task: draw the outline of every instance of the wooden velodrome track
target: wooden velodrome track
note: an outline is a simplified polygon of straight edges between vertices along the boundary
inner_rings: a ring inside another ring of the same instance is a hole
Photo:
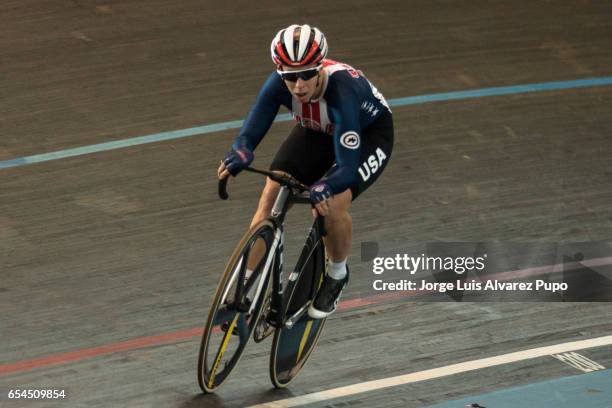
[[[215,168],[236,134],[235,129],[0,170],[0,406],[157,407],[237,407],[278,400],[516,351],[612,335],[612,306],[607,303],[421,303],[402,301],[368,301],[373,278],[369,264],[359,262],[361,242],[500,241],[598,241],[612,238],[612,85],[417,104],[395,107],[396,142],[392,162],[379,182],[354,204],[353,276],[340,311],[332,317],[310,362],[288,390],[271,391],[267,365],[269,342],[250,346],[231,380],[216,395],[202,396],[196,383],[195,366],[202,323],[224,263],[248,223],[263,181],[252,175],[242,176],[230,185],[231,200],[223,203],[216,198]],[[116,1],[2,0],[0,7],[0,161],[174,130],[243,119],[271,65],[267,49],[277,29],[297,21],[317,25],[327,34],[331,57],[362,69],[388,99],[470,89],[607,77],[612,74],[612,3],[604,1],[391,1],[309,2],[290,6],[288,2]],[[418,407],[485,392],[579,374],[577,369],[548,356],[346,396],[313,405]],[[62,401],[8,401],[8,389],[65,388],[68,397]],[[256,153],[256,165],[265,167],[292,124],[276,123]],[[299,243],[309,222],[307,209],[297,209],[289,218],[288,249]],[[610,345],[580,352],[605,367],[612,365]]]

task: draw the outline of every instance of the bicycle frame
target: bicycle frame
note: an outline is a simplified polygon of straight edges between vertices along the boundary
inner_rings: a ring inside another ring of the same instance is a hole
[[[251,314],[258,303],[270,273],[272,274],[272,292],[268,322],[273,326],[278,328],[283,327],[291,328],[295,322],[299,320],[307,310],[310,303],[306,302],[300,309],[287,318],[286,314],[291,299],[283,296],[282,280],[283,264],[282,260],[284,236],[283,223],[289,207],[291,203],[311,205],[310,199],[306,196],[299,194],[296,190],[304,190],[304,186],[276,174],[249,168],[247,170],[265,175],[282,184],[268,219],[275,225],[275,234],[263,268],[256,292],[247,311]],[[321,237],[325,236],[324,217],[318,216],[316,221],[310,229],[300,257],[293,272],[288,279],[288,286],[294,284],[298,279],[305,262],[320,243]],[[244,267],[242,265],[234,299],[242,299]],[[222,179],[219,188],[219,195],[225,200],[228,196]],[[316,286],[314,280],[317,274],[313,274],[313,283],[309,297],[311,301],[316,293]],[[234,305],[239,309],[247,310],[244,305]]]
[[[275,327],[284,327],[291,328],[308,309],[309,302],[305,303],[301,308],[290,316],[286,316],[291,298],[286,297],[282,285],[283,260],[282,256],[283,252],[284,234],[283,222],[289,206],[292,203],[311,204],[309,198],[295,194],[290,188],[282,186],[274,205],[269,218],[277,227],[277,232],[280,236],[279,243],[274,252],[274,258],[278,261],[273,263],[272,276],[272,296],[268,321]],[[325,235],[324,224],[324,218],[319,216],[309,231],[304,247],[294,269],[288,278],[286,291],[290,293],[289,285],[295,284],[307,259],[320,243],[320,238]],[[312,300],[317,290],[312,290],[308,297]],[[316,288],[314,280],[311,288]]]

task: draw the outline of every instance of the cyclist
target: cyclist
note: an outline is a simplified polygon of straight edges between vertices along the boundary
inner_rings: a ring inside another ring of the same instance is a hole
[[[269,170],[285,173],[309,186],[314,215],[319,214],[325,217],[327,255],[330,261],[328,272],[316,297],[308,312],[311,318],[322,319],[334,311],[342,291],[350,278],[346,262],[351,247],[352,231],[352,219],[348,212],[351,202],[377,180],[390,159],[393,143],[393,124],[391,112],[385,99],[361,72],[346,64],[326,59],[328,48],[325,36],[318,28],[294,24],[278,32],[271,43],[271,55],[277,69],[267,79],[230,150],[218,168],[218,179],[224,179],[230,175],[235,176],[253,161],[253,152],[268,131],[281,105],[289,109],[297,123],[278,151]],[[267,179],[251,224],[252,226],[268,217],[280,187],[277,182]]]

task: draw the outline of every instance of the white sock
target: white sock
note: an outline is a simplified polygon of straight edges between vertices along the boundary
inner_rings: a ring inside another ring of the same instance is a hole
[[[245,281],[249,279],[253,272],[254,271],[247,268],[245,272]]]
[[[336,280],[341,280],[345,277],[347,273],[346,266],[346,259],[340,262],[331,262],[330,260],[328,275],[332,278]]]

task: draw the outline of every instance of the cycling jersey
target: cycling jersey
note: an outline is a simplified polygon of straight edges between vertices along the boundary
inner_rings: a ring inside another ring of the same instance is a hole
[[[323,68],[327,73],[327,79],[321,97],[308,103],[302,103],[293,97],[284,82],[276,72],[270,75],[261,89],[254,105],[247,117],[233,147],[238,148],[245,146],[253,152],[269,129],[281,105],[289,109],[297,122],[305,128],[328,134],[333,138],[337,170],[326,180],[335,195],[350,187],[356,179],[359,166],[362,130],[368,127],[386,111],[391,112],[383,96],[367,79],[361,72],[348,65],[328,59],[322,61]]]

